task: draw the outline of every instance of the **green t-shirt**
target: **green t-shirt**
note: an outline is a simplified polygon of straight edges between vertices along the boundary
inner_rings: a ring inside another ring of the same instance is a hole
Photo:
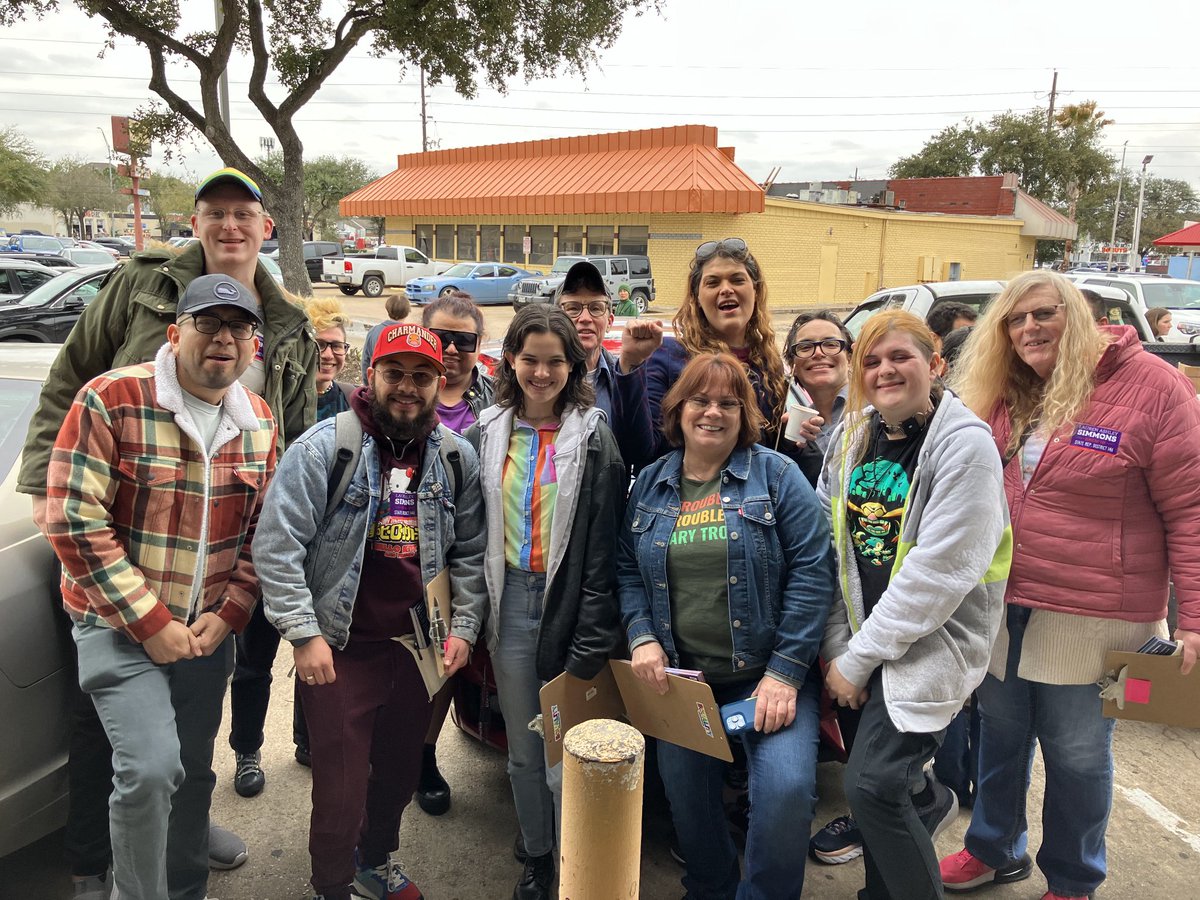
[[[681,510],[666,553],[673,639],[683,667],[702,670],[708,682],[719,683],[746,678],[746,671],[734,672],[731,661],[733,653],[727,585],[727,538],[718,477],[704,483],[682,478],[680,486]]]

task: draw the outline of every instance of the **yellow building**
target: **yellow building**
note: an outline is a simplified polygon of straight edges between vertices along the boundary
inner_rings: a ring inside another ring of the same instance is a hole
[[[1012,216],[959,215],[833,205],[765,196],[763,189],[734,163],[734,149],[717,147],[717,130],[701,125],[400,155],[396,170],[340,201],[343,216],[386,216],[386,242],[414,246],[441,260],[496,260],[545,271],[558,255],[632,253],[650,256],[659,306],[676,306],[683,296],[688,266],[697,244],[734,235],[745,239],[766,273],[773,306],[831,305],[849,307],[877,289],[923,281],[1006,278],[1033,266],[1035,246],[1042,223]]]

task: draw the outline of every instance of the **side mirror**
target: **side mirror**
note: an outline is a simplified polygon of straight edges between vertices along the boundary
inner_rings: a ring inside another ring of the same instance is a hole
[[[65,298],[62,307],[65,310],[83,309],[86,305],[86,301],[81,295],[73,294]]]

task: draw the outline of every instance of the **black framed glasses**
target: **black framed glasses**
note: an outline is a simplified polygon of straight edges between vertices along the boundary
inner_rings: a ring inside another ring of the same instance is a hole
[[[437,374],[426,370],[408,371],[396,368],[386,368],[375,370],[386,383],[392,385],[401,384],[406,378],[412,381],[415,387],[421,389],[429,387],[438,378]]]
[[[316,342],[319,353],[323,353],[327,349],[331,350],[338,355],[343,355],[347,353],[350,346],[349,342],[339,341],[325,341],[317,338]]]
[[[1012,314],[1006,318],[1007,327],[1011,330],[1015,330],[1024,326],[1028,317],[1032,316],[1036,323],[1044,323],[1056,318],[1058,311],[1066,304],[1060,304],[1044,306],[1022,313]]]
[[[846,341],[841,339],[824,339],[819,341],[805,340],[798,341],[791,345],[790,350],[791,355],[800,358],[807,358],[813,356],[818,347],[824,356],[834,356],[849,348]]]
[[[438,337],[441,342],[443,350],[451,344],[460,352],[475,352],[478,347],[479,335],[474,332],[446,329],[430,328],[429,330]]]
[[[607,301],[595,300],[585,304],[570,301],[562,303],[559,308],[571,319],[577,319],[582,313],[585,308],[592,318],[600,318],[609,314],[610,305]]]
[[[192,315],[191,319],[195,328],[199,333],[207,335],[217,335],[223,327],[228,327],[231,336],[237,341],[246,341],[254,338],[258,326],[256,322],[247,320],[225,320],[217,316],[209,315]]]
[[[742,238],[731,237],[718,241],[707,241],[701,244],[696,248],[695,255],[697,259],[703,261],[720,252],[736,256],[745,254],[748,250],[747,244]]]
[[[699,395],[687,397],[685,403],[691,408],[697,411],[702,412],[715,405],[721,413],[732,413],[742,407],[742,400],[735,398],[728,398],[712,399]]]

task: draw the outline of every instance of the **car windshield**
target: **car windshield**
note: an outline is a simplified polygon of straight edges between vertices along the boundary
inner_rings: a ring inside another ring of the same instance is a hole
[[[550,273],[564,274],[568,272],[572,265],[581,260],[579,257],[561,257],[555,261]]]
[[[71,273],[56,276],[22,297],[18,302],[20,306],[39,306],[50,302],[61,294],[67,293],[70,286],[80,281],[79,270],[75,270]],[[98,290],[99,276],[91,276],[92,280],[74,288],[73,293],[78,293],[84,296],[94,295]]]
[[[265,254],[259,254],[259,261],[271,276],[282,276],[281,269],[275,259]]]
[[[1170,309],[1200,309],[1200,282],[1187,282],[1167,280],[1153,282],[1148,279],[1140,282],[1147,308],[1163,307]]]
[[[460,263],[449,267],[442,275],[448,277],[468,277],[475,268],[474,264]]]

